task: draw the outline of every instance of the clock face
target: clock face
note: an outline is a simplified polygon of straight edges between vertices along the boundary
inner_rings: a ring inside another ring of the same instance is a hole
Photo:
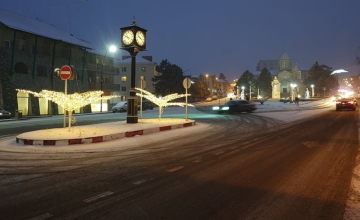
[[[122,40],[122,41],[124,45],[129,45],[133,42],[134,38],[134,33],[130,30],[126,30],[123,35]]]
[[[145,42],[145,36],[143,32],[141,31],[137,31],[136,34],[136,41],[139,46],[144,46]]]

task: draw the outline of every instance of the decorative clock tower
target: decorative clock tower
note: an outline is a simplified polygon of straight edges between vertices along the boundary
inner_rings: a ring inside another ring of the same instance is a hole
[[[137,116],[138,108],[138,100],[136,96],[135,83],[135,74],[136,60],[136,56],[138,52],[146,50],[146,34],[147,30],[140,27],[136,25],[135,17],[133,17],[132,25],[125,27],[121,28],[122,43],[122,47],[120,48],[129,52],[131,56],[131,82],[130,97],[128,98],[127,117],[127,123],[138,123],[138,114]]]

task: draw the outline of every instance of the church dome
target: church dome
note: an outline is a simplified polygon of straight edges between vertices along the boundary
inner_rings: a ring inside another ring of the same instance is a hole
[[[288,54],[287,54],[285,50],[284,50],[281,55],[279,59],[280,60],[291,60],[291,59]]]
[[[296,63],[292,70],[293,71],[300,71],[299,67],[298,67],[297,63]]]

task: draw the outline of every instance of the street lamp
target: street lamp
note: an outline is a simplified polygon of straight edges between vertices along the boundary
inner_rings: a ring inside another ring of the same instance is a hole
[[[112,45],[106,50],[106,51],[102,61],[102,67],[100,77],[100,88],[101,92],[103,89],[102,84],[103,86],[103,73],[104,67],[106,60],[106,56],[109,51],[112,53],[116,51],[117,50],[116,46]],[[102,111],[102,99],[101,100],[100,111],[101,113]],[[101,96],[102,97],[102,93]]]
[[[207,89],[208,91],[209,89],[208,76],[210,75],[206,74],[205,77],[206,77]]]
[[[298,86],[295,84],[290,83],[292,84],[290,84],[291,88],[291,100],[293,103],[294,97],[294,90],[295,92],[294,88]]]
[[[242,88],[241,99],[245,100],[244,99],[244,91],[245,87],[244,86],[240,87]]]
[[[311,85],[312,91],[312,97],[314,97],[314,85],[313,84]]]

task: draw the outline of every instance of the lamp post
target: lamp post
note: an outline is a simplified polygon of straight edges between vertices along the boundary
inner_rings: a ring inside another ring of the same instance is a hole
[[[102,67],[100,75],[100,89],[102,92],[103,88],[103,73],[104,67],[106,60],[106,56],[109,51],[113,53],[114,52],[117,50],[116,46],[112,45],[106,50],[106,51],[102,61]],[[99,101],[101,102],[100,105],[100,112],[102,112],[102,99]],[[101,96],[102,98],[102,93]]]
[[[244,91],[245,87],[244,86],[240,87],[242,88],[241,97],[241,99],[245,100],[244,99]]]
[[[311,85],[312,91],[312,97],[314,97],[314,85],[313,84]]]
[[[208,76],[210,75],[207,74],[205,75],[206,79],[207,90],[209,90]],[[211,95],[211,94],[210,93],[210,95]]]
[[[295,84],[290,83],[292,84],[290,84],[291,88],[291,100],[293,103],[294,97],[294,90],[295,92],[294,88],[298,86]]]

